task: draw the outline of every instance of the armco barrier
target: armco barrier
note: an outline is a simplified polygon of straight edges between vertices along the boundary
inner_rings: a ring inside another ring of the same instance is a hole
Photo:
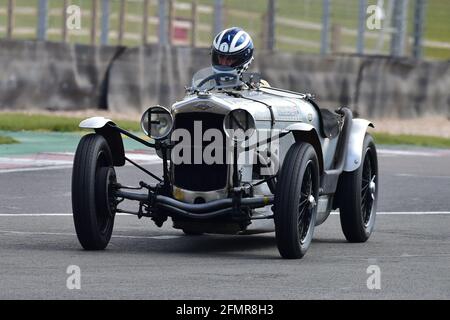
[[[210,64],[209,50],[183,47],[164,47],[153,45],[133,48],[113,47],[93,47],[89,46],[26,41],[8,41],[0,40],[0,108],[35,109],[80,109],[101,107],[120,112],[139,112],[154,104],[169,105],[184,96],[184,86],[189,85],[191,77],[196,71]],[[258,71],[274,86],[314,94],[320,105],[331,109],[347,105],[363,117],[399,117],[406,118],[430,115],[450,116],[450,61],[433,62],[370,56],[353,56],[345,55],[324,57],[304,54],[273,53],[257,51],[251,71]]]

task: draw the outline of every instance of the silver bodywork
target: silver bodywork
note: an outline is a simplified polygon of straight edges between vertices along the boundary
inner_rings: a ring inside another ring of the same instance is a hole
[[[363,119],[353,119],[351,135],[350,134],[349,146],[344,167],[344,171],[349,172],[353,171],[359,168],[361,164],[362,151],[365,134],[369,126],[374,127],[370,121]]]
[[[79,125],[80,128],[87,129],[98,129],[104,127],[107,123],[112,122],[111,120],[103,117],[92,117],[82,121]]]
[[[332,139],[325,138],[319,132],[320,120],[317,109],[305,99],[306,95],[279,91],[268,88],[261,88],[257,90],[245,90],[241,92],[242,98],[231,96],[225,93],[217,92],[205,92],[188,95],[182,100],[172,105],[171,111],[175,119],[178,114],[190,112],[226,114],[235,109],[245,109],[254,117],[257,130],[270,129],[271,125],[271,114],[269,108],[260,102],[270,105],[273,111],[275,122],[273,128],[290,133],[279,140],[279,156],[280,168],[288,150],[295,141],[294,132],[309,132],[316,136],[320,144],[321,151],[318,155],[323,164],[323,170],[331,169],[339,136]],[[371,124],[368,120],[354,119],[349,147],[344,169],[346,171],[352,171],[357,169],[361,163],[362,144],[367,128]],[[207,192],[198,192],[190,190],[185,190],[174,186],[174,197],[180,200],[193,203],[195,198],[201,197],[208,201],[220,199],[226,197],[228,192],[228,188]],[[331,210],[332,196],[324,195],[319,198],[318,207],[317,224],[321,224],[328,216]],[[256,183],[252,179],[252,166],[239,166],[243,173],[243,182]],[[255,195],[266,195],[271,193],[266,183],[255,189]],[[232,166],[228,173],[229,187],[232,182]],[[258,101],[246,100],[250,99]]]
[[[180,113],[204,113],[226,115],[232,110],[243,109],[249,112],[255,120],[256,130],[277,130],[285,134],[279,141],[279,167],[281,167],[287,151],[296,140],[296,135],[304,133],[314,137],[314,146],[321,165],[321,173],[332,168],[339,139],[339,135],[331,139],[320,134],[320,116],[316,106],[311,103],[304,94],[274,89],[267,87],[263,87],[256,89],[245,89],[237,91],[237,95],[232,95],[221,90],[201,90],[187,91],[185,98],[168,108],[175,120]],[[369,121],[361,119],[353,119],[348,147],[343,170],[349,172],[356,170],[361,165],[362,149],[364,139],[368,126],[373,126]],[[227,198],[233,183],[233,166],[228,165],[227,178],[227,185],[223,189],[204,192],[182,189],[175,185],[172,186],[172,196],[177,200],[188,203],[194,203],[196,198],[201,197],[207,202]],[[318,208],[316,225],[323,223],[328,216],[332,208],[333,195],[321,195],[317,202]],[[112,121],[101,117],[88,118],[79,124],[83,128],[98,129]],[[253,165],[238,165],[238,169],[242,175],[241,183],[249,183],[253,184],[261,180],[253,180]],[[266,195],[272,194],[266,182],[254,188],[254,195]],[[171,170],[170,174],[173,182],[173,166],[170,166]],[[207,177],[193,177],[193,179],[207,179]],[[255,214],[261,213],[262,209],[257,209]],[[271,109],[274,115],[272,120]],[[268,224],[273,224],[272,219]]]

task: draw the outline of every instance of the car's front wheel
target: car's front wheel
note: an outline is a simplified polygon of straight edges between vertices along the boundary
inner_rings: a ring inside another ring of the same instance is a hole
[[[317,212],[317,205],[319,189],[319,168],[318,159],[314,149],[310,144],[301,142],[292,145],[287,154],[284,160],[278,180],[275,195],[274,214],[276,238],[279,251],[283,258],[295,259],[302,258],[308,249],[311,243],[313,235]]]
[[[88,134],[81,139],[75,154],[72,176],[72,201],[73,217],[77,236],[82,247],[87,250],[100,250],[105,249],[111,238],[114,222],[115,213],[114,204],[115,200],[113,196],[113,185],[116,181],[116,176],[113,165],[111,152],[107,142],[101,135],[95,134]]]

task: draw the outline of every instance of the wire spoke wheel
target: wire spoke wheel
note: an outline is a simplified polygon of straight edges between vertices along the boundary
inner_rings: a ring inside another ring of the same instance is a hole
[[[373,170],[373,158],[369,147],[366,151],[366,155],[364,159],[362,176],[361,197],[361,208],[362,220],[365,226],[369,223],[375,199],[375,191],[376,185],[375,181],[376,177],[375,173]]]
[[[312,239],[316,220],[317,208],[316,202],[318,198],[319,186],[319,166],[317,156],[314,149],[310,144],[301,142],[292,145],[287,154],[284,160],[278,180],[275,194],[274,215],[276,231],[277,245],[280,253],[283,258],[294,259],[302,258],[310,246]]]
[[[301,190],[300,205],[299,203],[298,225],[299,239],[300,243],[304,243],[310,229],[311,220],[315,204],[310,203],[315,200],[313,193],[312,166],[311,161],[309,161],[303,178]]]

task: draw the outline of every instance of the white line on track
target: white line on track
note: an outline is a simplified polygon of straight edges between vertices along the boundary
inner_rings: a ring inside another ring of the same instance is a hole
[[[72,159],[68,160],[51,160],[27,158],[14,158],[6,157],[4,158],[0,157],[0,163],[7,162],[19,163],[23,165],[29,163],[30,165],[35,165],[35,167],[3,169],[0,169],[0,173],[21,172],[28,172],[50,170],[67,169],[72,168]],[[386,149],[378,149],[378,154],[385,156],[416,156],[431,157],[450,156],[450,150],[408,150]],[[144,164],[156,164],[161,162],[160,158],[156,155],[152,154],[138,153],[131,152],[126,154],[133,160],[147,162]],[[53,155],[60,155],[73,156],[73,153],[49,153]]]
[[[0,217],[20,217],[18,216],[27,217],[49,217],[68,216],[73,216],[73,214],[71,213],[32,213],[16,214],[4,213],[0,213]],[[134,217],[134,215],[122,213],[117,213],[116,216],[125,216]]]
[[[379,149],[378,148],[377,153],[381,155],[402,156],[421,156],[428,157],[445,156],[450,155],[450,152],[447,150],[432,150],[428,151],[424,150],[425,151],[417,150],[407,150],[385,149]]]
[[[39,158],[27,156],[25,158],[17,157],[0,157],[0,164],[12,164],[20,165],[21,167],[5,169],[0,169],[0,173],[21,172],[28,172],[49,170],[68,169],[73,167],[73,159],[74,153],[67,153],[52,153],[40,154]],[[128,152],[127,155],[131,160],[139,161],[144,165],[148,165],[160,163],[161,159],[157,155],[137,152]],[[65,156],[70,158],[68,159],[42,159],[46,154],[49,156]]]
[[[415,212],[378,212],[375,214],[380,215],[450,215],[450,211],[419,211]],[[335,211],[330,214],[334,214],[336,215],[340,213]]]
[[[17,214],[7,213],[0,213],[0,217],[13,217],[17,218],[24,217],[64,217],[68,216],[72,217],[73,213],[26,213],[22,214],[18,213]],[[450,211],[425,211],[401,212],[395,211],[397,212],[377,212],[377,215],[450,215]],[[136,217],[134,215],[122,213],[117,213],[116,216]],[[336,211],[330,213],[336,215],[340,213]]]
[[[72,169],[73,165],[71,164],[69,165],[63,165],[39,167],[24,168],[4,169],[0,169],[0,173],[5,173],[24,172],[42,171],[51,170],[68,169]],[[150,165],[159,164],[161,160],[157,159],[159,160],[154,160],[142,162],[141,161],[140,165]],[[127,163],[125,166],[130,166],[132,165]]]
[[[396,174],[393,176],[401,177],[420,178],[420,179],[424,178],[433,179],[450,179],[450,176],[443,176],[419,175],[413,174],[399,173],[401,174]]]
[[[23,235],[23,236],[34,235],[40,235],[45,236],[49,235],[56,236],[76,236],[76,234],[75,233],[71,233],[49,232],[34,232],[20,231],[0,230],[0,234]],[[182,237],[183,236],[173,235],[168,235],[148,236],[144,236],[122,235],[112,235],[112,238],[116,238],[137,239],[150,239],[163,240],[174,239]]]
[[[4,173],[23,172],[44,171],[51,170],[67,169],[72,168],[72,165],[63,165],[59,166],[41,167],[26,168],[6,169],[4,169],[0,170],[0,173]]]

